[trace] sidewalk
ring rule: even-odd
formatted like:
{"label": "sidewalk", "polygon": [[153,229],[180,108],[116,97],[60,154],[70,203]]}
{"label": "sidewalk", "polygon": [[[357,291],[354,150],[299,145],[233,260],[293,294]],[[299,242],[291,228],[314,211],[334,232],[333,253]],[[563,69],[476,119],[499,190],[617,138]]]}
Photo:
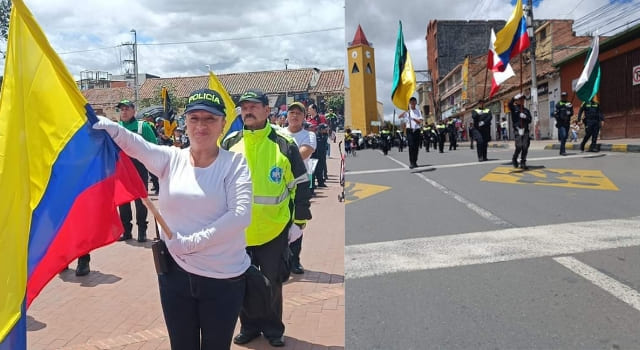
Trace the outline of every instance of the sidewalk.
{"label": "sidewalk", "polygon": [[[159,299],[157,280],[150,249],[151,242],[139,243],[134,241],[118,242],[91,252],[91,272],[88,276],[75,277],[76,262],[53,279],[33,303],[27,313],[28,325],[28,350],[58,349],[65,350],[88,350],[105,349],[128,350],[165,350],[170,348]],[[337,145],[332,143],[332,158],[327,159],[329,174],[328,188],[319,190],[312,203],[313,220],[309,222],[304,237],[301,260],[306,271],[304,275],[295,275],[284,285],[284,303],[283,318],[286,328],[285,335],[286,349],[344,349],[345,337],[344,249],[345,219],[344,203],[338,203],[339,183],[339,156]],[[244,346],[232,345],[232,349],[273,349],[264,338],[260,338]],[[151,224],[148,237],[156,237]],[[240,330],[238,321],[235,334]]]}

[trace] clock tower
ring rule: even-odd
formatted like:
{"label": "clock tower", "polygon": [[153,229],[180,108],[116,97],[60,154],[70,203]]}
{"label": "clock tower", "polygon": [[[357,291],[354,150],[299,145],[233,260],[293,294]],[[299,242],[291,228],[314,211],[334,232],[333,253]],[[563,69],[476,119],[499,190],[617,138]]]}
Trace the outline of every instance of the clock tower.
{"label": "clock tower", "polygon": [[348,57],[349,95],[349,105],[348,116],[345,116],[346,121],[345,126],[350,125],[352,129],[358,129],[362,131],[363,135],[367,135],[374,130],[377,131],[378,127],[371,127],[371,121],[378,121],[378,115],[376,89],[375,60],[373,47],[367,40],[360,24],[356,31],[353,41],[349,43],[347,50]]}

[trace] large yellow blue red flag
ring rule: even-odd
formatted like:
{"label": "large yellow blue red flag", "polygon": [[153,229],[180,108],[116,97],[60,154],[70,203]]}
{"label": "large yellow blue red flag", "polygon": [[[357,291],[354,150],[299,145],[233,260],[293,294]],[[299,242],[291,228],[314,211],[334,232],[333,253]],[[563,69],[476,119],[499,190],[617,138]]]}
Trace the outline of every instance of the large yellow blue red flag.
{"label": "large yellow blue red flag", "polygon": [[226,123],[220,138],[219,143],[227,136],[232,132],[242,130],[243,126],[242,116],[236,115],[235,108],[235,104],[233,100],[228,92],[219,80],[217,76],[211,71],[209,73],[209,89],[216,91],[222,96],[224,103],[226,107]]}
{"label": "large yellow blue red flag", "polygon": [[121,152],[105,132],[93,130],[91,126],[97,121],[95,113],[79,91],[74,80],[51,47],[34,18],[22,0],[14,0],[11,12],[4,76],[0,101],[0,245],[0,349],[26,350],[26,309],[46,284],[75,258],[116,240],[123,231],[116,209],[118,205],[146,195],[146,190],[129,158]]}
{"label": "large yellow blue red flag", "polygon": [[499,58],[499,62],[489,62],[488,65],[492,66],[494,71],[498,71],[502,72],[506,69],[510,59],[516,56],[525,50],[530,46],[530,40],[527,31],[526,19],[524,14],[521,0],[517,0],[515,7],[510,17],[503,28],[496,34],[495,47],[495,51]]}

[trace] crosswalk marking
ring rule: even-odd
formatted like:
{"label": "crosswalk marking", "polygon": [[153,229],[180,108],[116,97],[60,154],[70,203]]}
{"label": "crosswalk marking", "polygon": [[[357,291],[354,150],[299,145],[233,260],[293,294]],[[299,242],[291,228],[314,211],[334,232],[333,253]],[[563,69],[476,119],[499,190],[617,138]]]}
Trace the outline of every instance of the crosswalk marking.
{"label": "crosswalk marking", "polygon": [[507,229],[493,231],[420,238],[345,246],[345,269],[347,280],[394,273],[510,261],[515,260],[564,255],[593,251],[640,245],[640,217],[633,218],[592,221]]}

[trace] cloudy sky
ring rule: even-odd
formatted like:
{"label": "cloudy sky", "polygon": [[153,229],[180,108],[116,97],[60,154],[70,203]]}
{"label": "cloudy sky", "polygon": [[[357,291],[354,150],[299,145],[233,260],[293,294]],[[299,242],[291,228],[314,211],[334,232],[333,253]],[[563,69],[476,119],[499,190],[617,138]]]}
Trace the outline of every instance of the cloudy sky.
{"label": "cloudy sky", "polygon": [[[284,59],[289,58],[288,68],[316,67],[321,69],[344,68],[344,0],[284,0],[262,1],[240,0],[231,1],[157,0],[86,0],[82,1],[64,0],[24,0],[45,33],[53,47],[60,55],[71,73],[77,78],[82,70],[106,71],[115,74],[123,74],[122,60],[131,59],[131,48],[121,44],[134,41],[131,29],[137,30],[139,71],[165,77],[205,75],[209,64],[215,73],[225,73],[285,69]],[[158,43],[178,43],[182,44],[162,45]]]}
{"label": "cloudy sky", "polygon": [[[409,0],[399,1],[377,0],[346,0],[346,9],[345,42],[352,41],[359,23],[367,38],[373,45],[375,51],[377,82],[377,99],[385,104],[385,116],[391,116],[394,108],[390,100],[396,39],[398,28],[398,20],[402,20],[405,42],[416,70],[427,70],[426,45],[426,30],[428,22],[433,19],[448,20],[487,20],[492,19],[507,20],[513,10],[514,0],[460,0],[452,1],[430,0]],[[580,35],[598,28],[601,34],[627,22],[635,20],[634,24],[640,23],[640,0],[615,0],[535,0],[534,5],[534,19],[579,19],[598,9],[603,9],[613,20],[614,24],[602,27],[599,22],[587,21],[582,26],[573,28]],[[425,80],[424,76],[417,74],[417,80]],[[602,22],[609,22],[604,20],[607,15],[601,15]],[[616,31],[606,34],[612,35]],[[608,7],[602,8],[610,3]]]}

